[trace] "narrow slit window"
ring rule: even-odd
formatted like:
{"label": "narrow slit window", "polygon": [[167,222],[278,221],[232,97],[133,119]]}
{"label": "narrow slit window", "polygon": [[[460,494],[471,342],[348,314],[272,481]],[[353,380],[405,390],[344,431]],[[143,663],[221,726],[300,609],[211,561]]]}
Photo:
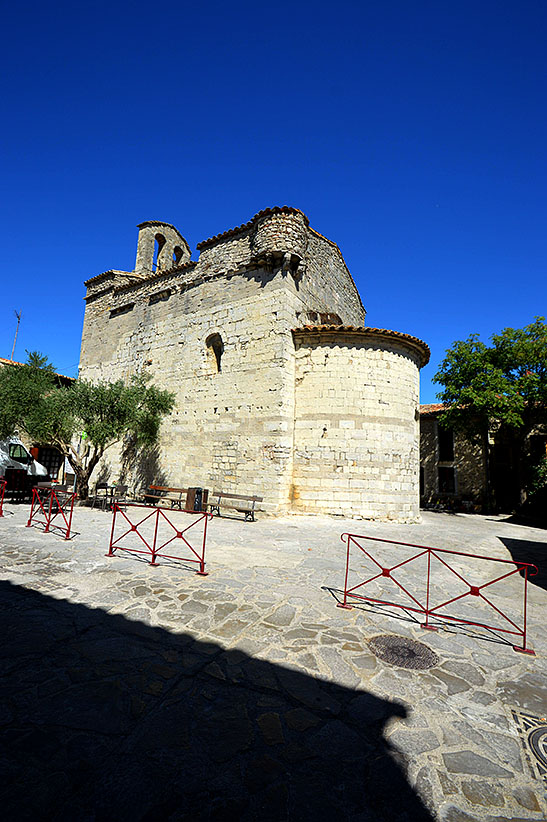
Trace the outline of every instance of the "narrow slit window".
{"label": "narrow slit window", "polygon": [[206,344],[208,353],[208,357],[217,373],[221,373],[221,363],[224,347],[220,334],[216,333],[209,336],[206,340]]}

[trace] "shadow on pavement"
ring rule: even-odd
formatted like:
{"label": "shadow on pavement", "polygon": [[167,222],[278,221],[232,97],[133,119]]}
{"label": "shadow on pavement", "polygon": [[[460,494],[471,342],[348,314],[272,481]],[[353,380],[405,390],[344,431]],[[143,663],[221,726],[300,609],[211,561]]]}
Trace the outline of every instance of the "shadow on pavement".
{"label": "shadow on pavement", "polygon": [[2,582],[0,586],[1,656],[2,783],[0,793],[3,820],[136,820],[158,822],[188,819],[225,820],[318,820],[326,817],[363,822],[433,820],[404,776],[405,760],[382,737],[388,719],[406,715],[402,705],[319,680],[246,655],[114,615]]}
{"label": "shadow on pavement", "polygon": [[[529,581],[533,584],[537,585],[547,590],[547,541],[537,541],[517,539],[505,537],[498,537],[503,544],[509,551],[513,560],[517,562],[531,563],[537,566],[539,572],[534,576],[529,575]],[[520,571],[521,576],[524,576],[524,571]]]}

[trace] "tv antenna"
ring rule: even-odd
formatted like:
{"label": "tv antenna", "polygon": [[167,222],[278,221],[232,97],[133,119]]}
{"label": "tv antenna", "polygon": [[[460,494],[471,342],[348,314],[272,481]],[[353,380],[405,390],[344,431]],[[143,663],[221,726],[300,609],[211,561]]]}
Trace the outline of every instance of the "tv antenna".
{"label": "tv antenna", "polygon": [[14,340],[11,354],[10,361],[13,361],[13,357],[17,338],[18,331],[22,315],[22,311],[16,312],[18,311],[14,311],[15,315],[17,318],[17,323]]}

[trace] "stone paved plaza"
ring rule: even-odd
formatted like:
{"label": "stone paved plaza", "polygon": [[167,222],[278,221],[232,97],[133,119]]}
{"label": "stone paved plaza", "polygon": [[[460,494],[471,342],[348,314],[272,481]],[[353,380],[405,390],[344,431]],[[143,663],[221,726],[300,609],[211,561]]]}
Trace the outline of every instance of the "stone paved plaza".
{"label": "stone paved plaza", "polygon": [[[289,517],[248,522],[225,518],[210,521],[206,561],[209,576],[197,576],[187,562],[161,559],[158,568],[127,552],[106,558],[112,514],[87,508],[75,508],[73,538],[25,527],[30,506],[6,504],[0,527],[2,551],[2,781],[0,785],[3,820],[255,820],[442,820],[448,822],[545,819],[545,785],[536,759],[525,742],[529,730],[547,724],[546,634],[544,628],[546,531],[484,516],[424,513],[421,525],[399,525],[322,517]],[[437,632],[423,631],[410,611],[363,603],[349,611],[336,607],[344,581],[345,546],[339,539],[343,531],[540,564],[540,573],[529,586],[529,643],[537,656],[514,653],[507,634],[453,625]],[[384,662],[371,651],[370,640],[378,635],[396,635],[424,642],[436,655],[434,667],[417,671]],[[516,619],[524,580],[515,573],[489,598]],[[423,569],[417,561],[400,570],[406,586],[423,593]],[[456,566],[477,585],[484,584],[486,569],[471,559]],[[438,577],[446,600],[459,579],[450,573]],[[364,555],[352,564],[353,573],[365,572]],[[378,551],[399,550],[378,542]]]}

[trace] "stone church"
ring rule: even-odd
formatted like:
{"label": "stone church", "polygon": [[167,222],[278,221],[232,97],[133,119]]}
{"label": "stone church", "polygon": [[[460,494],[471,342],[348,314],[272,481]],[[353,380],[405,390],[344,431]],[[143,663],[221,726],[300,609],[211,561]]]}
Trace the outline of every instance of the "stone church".
{"label": "stone church", "polygon": [[430,359],[427,344],[409,334],[367,327],[362,301],[337,245],[314,230],[303,212],[290,206],[262,210],[247,223],[198,243],[199,258],[193,261],[188,243],[174,226],[153,220],[140,224],[135,268],[131,272],[113,269],[88,279],[79,376],[93,381],[126,378],[142,369],[150,374],[155,384],[176,393],[176,409],[163,425],[160,444],[147,468],[124,460],[122,450],[107,452],[108,461],[103,467],[113,480],[122,475],[136,486],[153,482],[180,487],[194,486],[263,497],[262,510],[269,513],[323,513],[413,522],[419,515],[419,370]]}

